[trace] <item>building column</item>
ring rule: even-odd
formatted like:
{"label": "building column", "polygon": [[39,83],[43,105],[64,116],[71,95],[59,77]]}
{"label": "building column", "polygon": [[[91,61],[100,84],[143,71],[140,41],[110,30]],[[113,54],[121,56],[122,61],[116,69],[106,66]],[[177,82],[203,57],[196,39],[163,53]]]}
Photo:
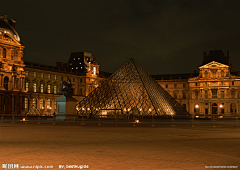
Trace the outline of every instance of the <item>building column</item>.
{"label": "building column", "polygon": [[5,90],[3,86],[3,74],[1,74],[0,83],[0,90]]}

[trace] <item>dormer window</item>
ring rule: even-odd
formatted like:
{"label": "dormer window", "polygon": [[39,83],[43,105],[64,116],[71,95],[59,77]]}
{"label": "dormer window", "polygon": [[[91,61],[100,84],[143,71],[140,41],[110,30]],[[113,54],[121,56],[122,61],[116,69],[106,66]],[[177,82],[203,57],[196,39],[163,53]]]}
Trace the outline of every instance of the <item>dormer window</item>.
{"label": "dormer window", "polygon": [[213,78],[216,78],[216,70],[214,70],[212,71],[213,75]]}
{"label": "dormer window", "polygon": [[80,58],[77,59],[80,60]]}
{"label": "dormer window", "polygon": [[74,59],[75,61],[75,58]]}
{"label": "dormer window", "polygon": [[206,79],[207,77],[208,79],[208,72],[206,70],[204,74]]}
{"label": "dormer window", "polygon": [[78,67],[75,68],[78,69]]}
{"label": "dormer window", "polygon": [[72,65],[72,63],[69,64]]}
{"label": "dormer window", "polygon": [[6,50],[7,49],[3,48],[3,58],[6,58]]}
{"label": "dormer window", "polygon": [[224,71],[222,69],[221,73],[221,77],[224,77]]}

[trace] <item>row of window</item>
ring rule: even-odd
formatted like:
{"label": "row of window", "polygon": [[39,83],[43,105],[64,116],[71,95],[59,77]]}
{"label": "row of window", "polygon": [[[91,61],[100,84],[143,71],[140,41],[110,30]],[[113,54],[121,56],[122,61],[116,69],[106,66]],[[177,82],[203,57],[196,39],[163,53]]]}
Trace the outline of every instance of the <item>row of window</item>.
{"label": "row of window", "polygon": [[[215,89],[210,90],[212,91],[212,98],[218,98],[218,91],[219,90]],[[236,93],[233,89],[231,92],[231,98],[235,98]],[[221,98],[225,98],[225,92],[223,91],[222,90],[220,94]],[[173,98],[176,99],[177,99],[178,92],[177,94],[177,92],[173,92]],[[195,91],[195,99],[198,99],[199,93],[198,91]],[[205,98],[209,98],[209,96],[208,91],[205,91]],[[183,94],[182,98],[185,99],[186,99],[186,92],[183,92]]]}
{"label": "row of window", "polygon": [[[29,109],[29,99],[27,98],[25,98],[25,109]],[[51,99],[47,99],[47,109],[52,109],[51,104]],[[40,99],[40,109],[45,109],[44,106],[44,99]],[[37,99],[35,98],[33,98],[33,102],[32,104],[36,109],[37,107]],[[57,103],[58,102],[54,101],[54,110],[58,109],[57,108]]]}
{"label": "row of window", "polygon": [[[12,50],[11,53],[11,59],[17,60],[18,53],[17,50]],[[6,58],[7,54],[6,56],[7,52],[6,48],[3,48],[3,50],[2,54],[3,58]]]}
{"label": "row of window", "polygon": [[[169,88],[169,85],[167,84],[165,84],[165,88]],[[174,88],[177,88],[177,84],[174,84]],[[184,89],[186,86],[186,84],[182,84],[183,86]]]}
{"label": "row of window", "polygon": [[[51,79],[52,76],[54,76],[54,80],[57,80],[57,75],[55,75],[47,74],[47,78],[50,79]],[[35,72],[33,72],[33,77],[37,77],[37,73],[38,75],[39,73]],[[70,79],[73,81],[71,82],[75,82],[75,78],[72,78],[72,79],[68,77],[67,76],[67,80]],[[42,72],[41,74],[40,72],[40,77],[43,78],[44,78],[44,74]],[[28,71],[24,71],[26,72],[26,76],[29,76],[29,72]],[[79,79],[80,83],[82,83],[82,78]],[[63,77],[61,77],[61,80],[63,80]],[[89,80],[90,82],[90,79]]]}
{"label": "row of window", "polygon": [[[204,74],[204,78],[210,78],[210,73],[207,71],[205,71]],[[216,76],[217,70],[213,70],[211,71],[212,73],[212,77],[215,78],[216,78]],[[222,69],[221,72],[221,77],[225,77],[225,73]],[[202,77],[201,74],[200,77]]]}
{"label": "row of window", "polygon": [[[35,83],[33,83],[33,92],[37,92],[37,84]],[[43,93],[44,93],[44,84],[40,84],[40,92]],[[51,93],[51,85],[48,84],[47,87],[47,93]],[[25,84],[25,90],[28,91],[29,91],[29,84],[27,81]],[[53,93],[56,94],[57,92],[57,87],[55,84],[53,87]]]}

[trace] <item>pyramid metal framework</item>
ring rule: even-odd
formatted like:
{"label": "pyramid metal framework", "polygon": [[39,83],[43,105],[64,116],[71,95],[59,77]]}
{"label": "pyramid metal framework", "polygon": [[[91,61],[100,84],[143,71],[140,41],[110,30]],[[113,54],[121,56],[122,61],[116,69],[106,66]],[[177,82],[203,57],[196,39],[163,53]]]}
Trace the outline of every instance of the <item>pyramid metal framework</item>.
{"label": "pyramid metal framework", "polygon": [[99,114],[103,111],[108,114],[115,114],[118,110],[118,114],[129,115],[141,115],[145,116],[150,115],[158,116],[165,115],[189,115],[189,113],[165,90],[144,70],[132,59],[127,62],[106,80],[81,101],[78,104],[78,114],[80,115]]}

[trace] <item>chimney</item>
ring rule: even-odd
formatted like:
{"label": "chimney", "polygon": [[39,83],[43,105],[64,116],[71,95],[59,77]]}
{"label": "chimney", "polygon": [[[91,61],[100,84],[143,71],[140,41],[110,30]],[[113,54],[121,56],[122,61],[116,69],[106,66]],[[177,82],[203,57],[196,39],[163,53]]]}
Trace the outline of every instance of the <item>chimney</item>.
{"label": "chimney", "polygon": [[227,56],[229,67],[231,63],[230,62],[230,50],[228,50],[227,52]]}
{"label": "chimney", "polygon": [[8,22],[15,30],[15,25],[16,21],[12,19],[9,19]]}

